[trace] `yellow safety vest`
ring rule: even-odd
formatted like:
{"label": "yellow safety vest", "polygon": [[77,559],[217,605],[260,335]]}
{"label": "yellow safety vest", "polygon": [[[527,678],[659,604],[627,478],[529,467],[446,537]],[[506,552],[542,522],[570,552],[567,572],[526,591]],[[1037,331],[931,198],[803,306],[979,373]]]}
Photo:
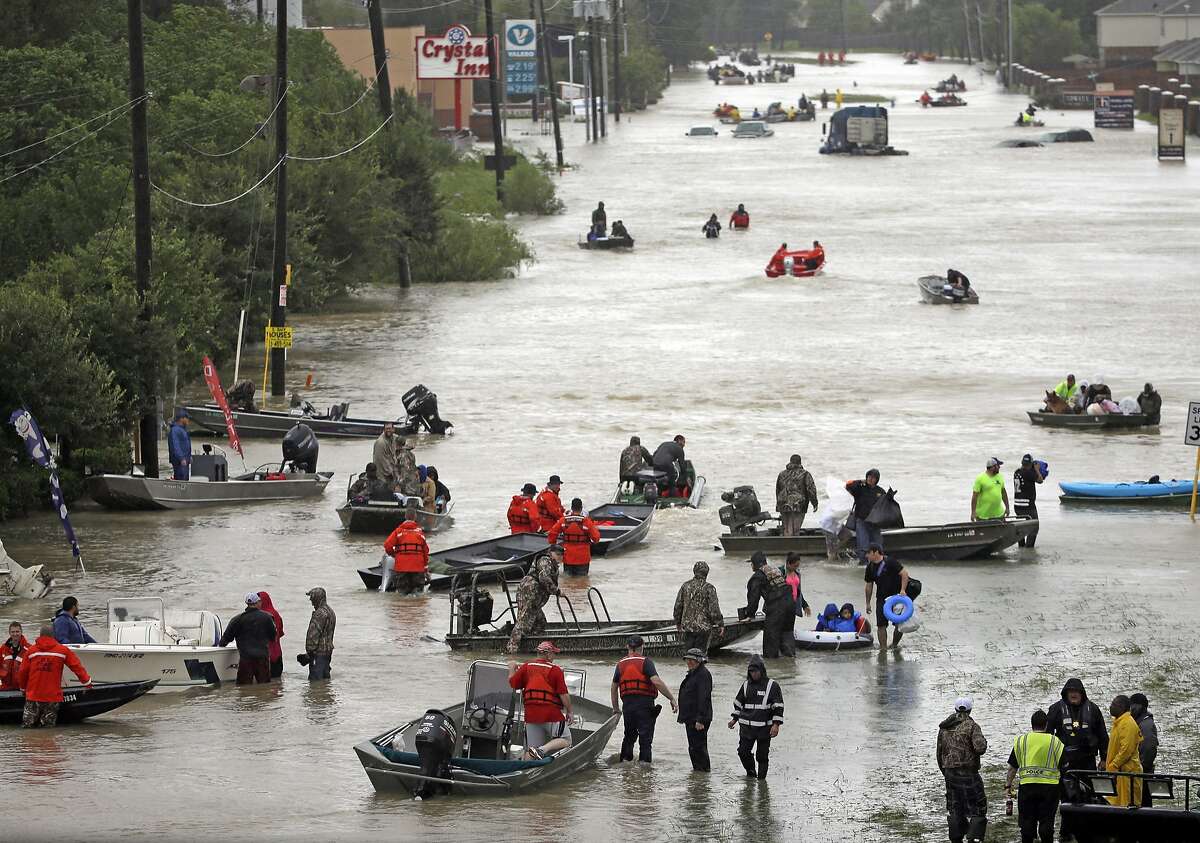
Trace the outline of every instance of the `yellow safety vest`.
{"label": "yellow safety vest", "polygon": [[1061,776],[1059,766],[1065,745],[1056,737],[1048,733],[1035,731],[1015,738],[1014,753],[1018,766],[1018,785],[1033,784],[1059,785]]}

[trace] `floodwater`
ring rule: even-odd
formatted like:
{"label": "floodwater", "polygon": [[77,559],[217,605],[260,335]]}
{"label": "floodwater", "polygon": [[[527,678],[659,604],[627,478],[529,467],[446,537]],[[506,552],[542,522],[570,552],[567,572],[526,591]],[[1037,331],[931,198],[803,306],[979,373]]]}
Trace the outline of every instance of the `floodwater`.
{"label": "floodwater", "polygon": [[[749,567],[714,550],[720,490],[751,482],[771,507],[774,476],[795,451],[818,479],[855,477],[877,465],[913,524],[965,519],[972,480],[993,454],[1013,469],[1027,450],[1050,463],[1038,548],[981,562],[909,564],[924,584],[924,626],[895,653],[808,654],[770,664],[788,706],[767,784],[745,781],[722,719],[757,641],[715,661],[714,773],[690,774],[683,735],[663,717],[651,769],[605,762],[549,794],[511,800],[437,800],[420,804],[374,793],[350,747],[434,705],[461,698],[468,659],[438,643],[449,622],[446,596],[401,599],[364,591],[354,569],[378,559],[378,539],[343,536],[333,510],[348,475],[370,459],[370,442],[323,442],[320,466],[339,475],[322,501],[174,514],[110,514],[80,506],[75,517],[89,572],[73,574],[57,523],[47,516],[3,525],[3,539],[14,558],[52,563],[60,581],[52,601],[8,603],[2,613],[34,624],[67,592],[80,597],[85,623],[103,633],[103,602],[112,595],[162,595],[171,606],[232,612],[247,589],[270,590],[285,619],[288,671],[281,685],[155,696],[70,730],[0,733],[0,780],[19,839],[70,837],[187,839],[253,833],[260,837],[436,839],[502,837],[601,839],[647,833],[655,839],[944,840],[944,803],[933,755],[937,724],[966,692],[991,743],[984,767],[997,839],[1015,837],[1014,820],[1001,817],[1003,769],[1011,739],[1071,676],[1080,676],[1103,709],[1114,693],[1147,692],[1162,736],[1160,770],[1200,770],[1200,676],[1193,651],[1199,530],[1180,511],[1060,509],[1053,481],[1188,477],[1194,452],[1181,443],[1187,399],[1200,399],[1194,353],[1198,299],[1193,245],[1200,181],[1195,166],[1157,164],[1152,128],[1099,133],[1095,144],[999,149],[1024,101],[960,65],[903,66],[896,56],[874,56],[842,69],[802,68],[792,84],[716,89],[702,75],[678,76],[662,101],[585,147],[582,124],[565,126],[572,170],[560,179],[567,215],[519,223],[538,258],[513,281],[421,287],[364,301],[362,308],[299,319],[290,379],[315,373],[314,404],[349,399],[361,415],[396,415],[403,391],[421,381],[437,392],[455,435],[419,445],[419,461],[436,465],[455,495],[457,527],[431,541],[435,549],[500,534],[509,494],[554,472],[591,507],[612,494],[618,453],[635,432],[651,447],[679,432],[710,488],[700,510],[660,512],[645,545],[592,567],[614,617],[665,617],[696,559],[708,560],[727,615],[742,601]],[[896,96],[891,141],[911,156],[871,160],[817,155],[821,124],[780,124],[770,140],[684,139],[721,99],[758,106],[836,88]],[[1161,430],[1111,435],[1034,430],[1023,414],[1069,370],[1086,380],[1102,374],[1120,399],[1152,380],[1165,398]],[[333,682],[312,688],[295,669],[309,612],[305,590],[324,585],[339,618]],[[953,266],[967,272],[983,298],[977,309],[935,308],[919,304],[914,279]],[[822,240],[830,258],[817,279],[767,280],[761,270],[777,244]],[[861,568],[815,561],[803,568],[811,604],[862,600]],[[633,254],[587,253],[574,245],[597,199],[638,238]],[[912,100],[952,70],[967,78],[969,108],[922,111]],[[738,201],[753,213],[753,229],[706,242],[699,228],[712,211],[725,220]],[[570,660],[589,671],[589,696],[605,700],[611,662]],[[1045,113],[1048,128],[1091,127],[1089,114]],[[278,457],[276,443],[253,442],[248,464]],[[663,678],[677,687],[683,665],[663,658]]]}

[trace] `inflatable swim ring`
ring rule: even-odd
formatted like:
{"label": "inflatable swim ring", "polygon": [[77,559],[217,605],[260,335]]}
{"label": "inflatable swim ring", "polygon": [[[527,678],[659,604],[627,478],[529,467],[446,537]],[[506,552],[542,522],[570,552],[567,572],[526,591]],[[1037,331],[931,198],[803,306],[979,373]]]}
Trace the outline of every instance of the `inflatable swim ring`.
{"label": "inflatable swim ring", "polygon": [[896,625],[906,622],[913,616],[914,608],[912,600],[905,595],[899,594],[887,598],[884,602],[883,609],[884,616],[891,622]]}

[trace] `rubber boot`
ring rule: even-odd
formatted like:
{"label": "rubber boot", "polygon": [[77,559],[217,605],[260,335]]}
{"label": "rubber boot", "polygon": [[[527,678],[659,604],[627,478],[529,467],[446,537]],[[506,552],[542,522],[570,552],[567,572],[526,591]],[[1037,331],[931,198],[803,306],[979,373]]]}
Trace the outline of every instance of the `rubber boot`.
{"label": "rubber boot", "polygon": [[769,762],[765,760],[760,762],[759,763],[757,778],[760,780],[765,780],[768,772]]}

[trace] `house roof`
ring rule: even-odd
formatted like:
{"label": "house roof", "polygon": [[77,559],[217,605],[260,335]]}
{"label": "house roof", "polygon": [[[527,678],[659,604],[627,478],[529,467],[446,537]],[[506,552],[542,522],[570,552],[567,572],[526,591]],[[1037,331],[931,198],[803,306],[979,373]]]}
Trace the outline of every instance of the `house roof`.
{"label": "house roof", "polygon": [[1186,40],[1180,40],[1169,43],[1160,52],[1153,56],[1153,60],[1157,62],[1183,63],[1192,64],[1200,62],[1200,37]]}
{"label": "house roof", "polygon": [[[1094,13],[1098,16],[1103,15],[1158,15],[1172,13],[1168,10],[1182,6],[1187,0],[1116,0]],[[1175,14],[1185,14],[1180,7]],[[1197,3],[1197,14],[1200,15],[1200,3]]]}

